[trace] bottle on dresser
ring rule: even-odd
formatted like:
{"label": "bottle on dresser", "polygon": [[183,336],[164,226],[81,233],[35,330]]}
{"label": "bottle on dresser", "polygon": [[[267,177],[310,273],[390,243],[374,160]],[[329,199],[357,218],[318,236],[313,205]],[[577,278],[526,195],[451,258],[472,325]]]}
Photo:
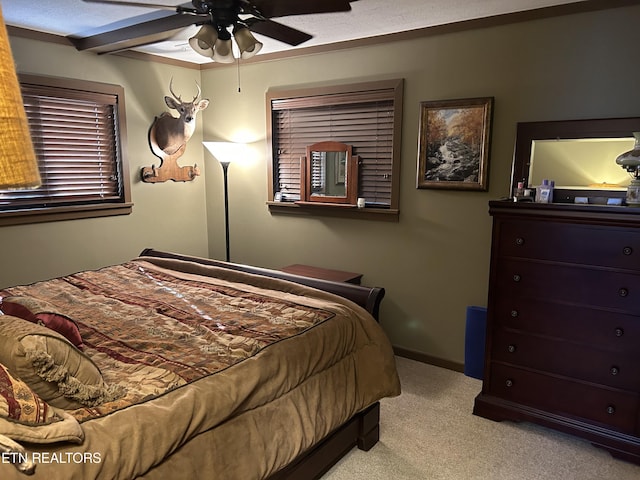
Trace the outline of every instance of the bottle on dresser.
{"label": "bottle on dresser", "polygon": [[551,180],[544,179],[539,187],[536,188],[536,192],[535,201],[538,203],[553,203],[553,197],[554,181],[549,181]]}

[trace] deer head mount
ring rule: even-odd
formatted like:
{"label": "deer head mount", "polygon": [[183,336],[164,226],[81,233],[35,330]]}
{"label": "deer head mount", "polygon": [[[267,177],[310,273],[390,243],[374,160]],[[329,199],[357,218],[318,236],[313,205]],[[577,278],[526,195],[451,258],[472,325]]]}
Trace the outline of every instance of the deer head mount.
{"label": "deer head mount", "polygon": [[155,165],[142,168],[142,180],[146,182],[163,182],[170,179],[176,181],[190,181],[200,174],[197,165],[190,167],[181,167],[177,166],[177,160],[185,151],[187,142],[192,136],[196,126],[196,114],[209,106],[209,99],[200,99],[201,93],[200,86],[196,83],[197,93],[191,102],[184,101],[174,92],[171,79],[169,89],[172,96],[165,96],[164,99],[167,106],[178,113],[178,118],[168,112],[164,112],[155,118],[148,132],[148,139],[151,152],[161,160],[161,164],[156,169]]}

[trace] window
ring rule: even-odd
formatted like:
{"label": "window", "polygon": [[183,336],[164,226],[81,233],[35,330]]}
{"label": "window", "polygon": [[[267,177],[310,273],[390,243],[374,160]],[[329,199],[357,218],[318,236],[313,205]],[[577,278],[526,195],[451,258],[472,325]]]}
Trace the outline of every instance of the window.
{"label": "window", "polygon": [[[398,218],[398,207],[403,80],[391,80],[351,85],[284,91],[267,91],[268,132],[272,157],[270,162],[268,206],[272,212],[291,213],[319,213],[336,215]],[[306,154],[306,146],[328,140],[353,145],[353,154],[359,156],[358,196],[366,199],[366,209],[348,209],[326,205],[309,207],[295,203],[300,200],[300,182],[301,160]]]}
{"label": "window", "polygon": [[14,190],[0,190],[0,225],[126,214],[131,212],[128,166],[123,156],[124,123],[124,95],[122,87],[100,83],[30,75],[19,75],[25,107],[42,180],[42,186],[36,189]]}

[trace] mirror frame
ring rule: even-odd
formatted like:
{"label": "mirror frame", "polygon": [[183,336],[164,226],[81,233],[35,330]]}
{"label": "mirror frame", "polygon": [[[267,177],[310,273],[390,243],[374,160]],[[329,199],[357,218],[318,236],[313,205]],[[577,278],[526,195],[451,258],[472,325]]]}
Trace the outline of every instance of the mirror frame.
{"label": "mirror frame", "polygon": [[[631,117],[627,118],[614,118],[527,122],[521,122],[517,124],[517,129],[511,179],[510,192],[513,192],[519,181],[524,181],[525,185],[529,185],[529,174],[533,141],[538,140],[569,139],[612,138],[633,137],[632,133],[640,130],[640,117]],[[554,192],[554,203],[573,203],[577,196],[595,197],[599,196],[612,197],[625,197],[626,192],[622,191],[566,189],[556,188]]]}
{"label": "mirror frame", "polygon": [[[347,144],[333,141],[323,141],[307,146],[306,157],[303,157],[301,163],[301,176],[300,195],[302,203],[347,205],[351,206],[355,206],[357,202],[358,186],[358,165],[359,161],[358,156],[352,155],[352,146]],[[345,179],[345,196],[327,196],[313,195],[310,184],[311,174],[311,151],[334,152],[346,152]]]}

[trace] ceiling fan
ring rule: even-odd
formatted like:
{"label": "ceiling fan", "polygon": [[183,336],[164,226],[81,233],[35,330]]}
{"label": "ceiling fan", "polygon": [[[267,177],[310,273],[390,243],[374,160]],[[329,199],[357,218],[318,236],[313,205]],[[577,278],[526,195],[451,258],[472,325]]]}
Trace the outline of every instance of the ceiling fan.
{"label": "ceiling fan", "polygon": [[87,3],[95,3],[137,7],[146,7],[158,10],[169,10],[173,13],[124,26],[120,25],[106,26],[104,31],[86,36],[71,35],[69,39],[78,50],[89,50],[100,54],[116,52],[168,40],[182,29],[192,25],[201,26],[200,30],[189,40],[192,49],[202,55],[210,57],[219,62],[230,63],[234,61],[231,40],[232,33],[241,54],[241,58],[250,58],[262,48],[262,44],[251,34],[254,32],[294,46],[299,45],[313,37],[309,34],[272,20],[274,17],[347,11],[351,10],[350,2],[354,0],[194,0],[177,6],[129,1],[111,0],[82,0]]}

